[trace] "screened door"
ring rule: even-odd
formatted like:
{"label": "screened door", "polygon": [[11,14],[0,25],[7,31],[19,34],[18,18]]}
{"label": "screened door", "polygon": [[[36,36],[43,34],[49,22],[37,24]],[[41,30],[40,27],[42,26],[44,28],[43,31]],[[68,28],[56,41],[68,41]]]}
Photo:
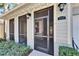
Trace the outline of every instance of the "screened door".
{"label": "screened door", "polygon": [[47,52],[49,47],[48,45],[49,43],[49,38],[48,40],[49,35],[48,37],[48,31],[47,26],[48,28],[47,24],[48,26],[47,19],[49,18],[45,17],[43,18],[39,18],[35,19],[35,45],[36,43],[35,48],[39,50],[44,50],[42,51]]}
{"label": "screened door", "polygon": [[35,31],[34,38],[34,47],[35,49],[46,53],[51,54],[53,55],[54,51],[53,53],[54,49],[53,51],[54,47],[53,43],[54,45],[53,40],[53,30],[54,32],[53,27],[53,10],[51,6],[50,8],[48,8],[38,11],[36,11],[34,15],[35,15],[35,22],[34,29],[35,27],[34,33]]}
{"label": "screened door", "polygon": [[23,44],[27,44],[27,22],[26,15],[22,15],[24,16],[20,16],[19,19],[19,42]]}
{"label": "screened door", "polygon": [[14,19],[11,19],[9,22],[9,28],[10,36],[10,40],[14,40]]}

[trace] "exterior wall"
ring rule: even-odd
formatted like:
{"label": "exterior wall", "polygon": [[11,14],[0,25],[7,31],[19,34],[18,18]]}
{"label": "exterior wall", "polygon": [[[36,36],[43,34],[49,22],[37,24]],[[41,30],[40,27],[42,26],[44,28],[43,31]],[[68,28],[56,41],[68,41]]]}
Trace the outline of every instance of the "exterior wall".
{"label": "exterior wall", "polygon": [[[55,44],[55,48],[57,48],[53,50],[55,50],[55,54],[58,55],[57,51],[58,53],[58,47],[61,46],[67,46],[72,47],[72,43],[71,32],[71,28],[70,30],[71,26],[71,22],[70,24],[71,18],[71,14],[70,10],[71,12],[70,6],[71,8],[70,4],[67,4],[65,7],[63,12],[60,12],[57,6],[55,7],[57,8],[56,11],[56,19],[54,20],[56,20],[55,25],[56,23],[56,39],[55,37],[56,41],[54,42]],[[58,20],[57,18],[60,16],[66,16],[66,19],[64,20]]]}
{"label": "exterior wall", "polygon": [[32,49],[34,49],[34,23],[33,12],[32,15],[30,19],[27,19],[27,44],[31,46]]}
{"label": "exterior wall", "polygon": [[4,39],[4,24],[0,24],[0,38]]}
{"label": "exterior wall", "polygon": [[[59,11],[58,4],[46,4],[48,3],[43,4],[39,3],[40,4],[33,4],[25,5],[20,8],[19,8],[16,10],[8,14],[6,14],[8,15],[3,18],[6,19],[6,30],[5,28],[7,39],[9,39],[9,28],[8,30],[9,26],[9,22],[8,24],[9,19],[14,18],[15,18],[15,42],[18,42],[19,38],[18,40],[18,16],[20,16],[27,13],[28,12],[32,14],[30,18],[28,19],[27,20],[27,44],[31,46],[31,48],[35,49],[34,48],[34,12],[41,9],[46,8],[50,6],[54,6],[54,55],[58,55],[58,51],[59,45],[71,46],[71,40],[70,36],[71,38],[69,30],[70,31],[69,27],[71,25],[69,23],[70,19],[70,15],[69,12],[70,14],[69,10],[70,11],[68,3],[67,6],[66,4],[64,11],[62,12]],[[58,17],[63,15],[67,17],[66,18],[65,20],[58,20]]]}

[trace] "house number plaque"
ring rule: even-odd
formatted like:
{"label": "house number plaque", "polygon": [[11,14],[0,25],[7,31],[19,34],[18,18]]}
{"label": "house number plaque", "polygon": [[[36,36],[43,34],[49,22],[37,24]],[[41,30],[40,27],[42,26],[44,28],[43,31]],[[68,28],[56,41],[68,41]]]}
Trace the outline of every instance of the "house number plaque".
{"label": "house number plaque", "polygon": [[65,20],[66,18],[66,16],[60,16],[59,15],[58,20]]}

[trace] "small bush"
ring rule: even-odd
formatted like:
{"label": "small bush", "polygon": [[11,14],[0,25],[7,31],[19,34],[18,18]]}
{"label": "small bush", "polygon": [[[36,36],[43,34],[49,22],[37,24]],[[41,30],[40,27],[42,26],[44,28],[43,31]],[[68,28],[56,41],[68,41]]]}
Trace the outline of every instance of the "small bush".
{"label": "small bush", "polygon": [[59,49],[59,56],[79,56],[79,52],[76,50],[70,47],[60,46]]}
{"label": "small bush", "polygon": [[2,41],[6,41],[6,39],[0,38],[0,43]]}
{"label": "small bush", "polygon": [[30,50],[31,50],[29,46],[26,47],[26,46],[22,44],[18,44],[14,42],[11,42],[4,41],[0,42],[0,56],[20,56],[27,55]]}

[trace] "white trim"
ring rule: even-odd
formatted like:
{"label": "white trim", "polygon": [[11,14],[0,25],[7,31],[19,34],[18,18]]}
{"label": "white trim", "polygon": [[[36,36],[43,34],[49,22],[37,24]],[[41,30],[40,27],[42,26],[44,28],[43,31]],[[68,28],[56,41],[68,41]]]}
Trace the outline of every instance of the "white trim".
{"label": "white trim", "polygon": [[32,21],[32,28],[33,26],[32,30],[32,34],[33,46],[33,50],[34,48],[34,11],[32,11],[32,19],[31,17]]}
{"label": "white trim", "polygon": [[18,43],[19,41],[19,35],[18,31],[19,33],[18,28],[18,17],[15,17],[14,20],[14,34],[15,42]]}
{"label": "white trim", "polygon": [[38,5],[36,9],[33,9],[34,12],[47,8],[55,5],[55,3],[50,3],[52,4],[49,3],[41,7],[41,4],[38,8]]}
{"label": "white trim", "polygon": [[57,50],[56,43],[56,28],[57,16],[57,4],[55,4],[54,7],[53,12],[54,10],[54,55],[58,55],[58,51],[55,50]]}
{"label": "white trim", "polygon": [[9,41],[10,41],[9,37],[10,39],[9,32],[9,20],[6,21],[6,27],[7,25],[6,30],[6,40]]}
{"label": "white trim", "polygon": [[33,19],[37,19],[48,18],[48,16],[42,16],[44,17],[39,17]]}
{"label": "white trim", "polygon": [[71,7],[72,9],[70,2],[68,5],[68,45],[69,43],[72,47],[72,36],[71,25],[71,19],[72,14],[71,10],[72,12]]}

